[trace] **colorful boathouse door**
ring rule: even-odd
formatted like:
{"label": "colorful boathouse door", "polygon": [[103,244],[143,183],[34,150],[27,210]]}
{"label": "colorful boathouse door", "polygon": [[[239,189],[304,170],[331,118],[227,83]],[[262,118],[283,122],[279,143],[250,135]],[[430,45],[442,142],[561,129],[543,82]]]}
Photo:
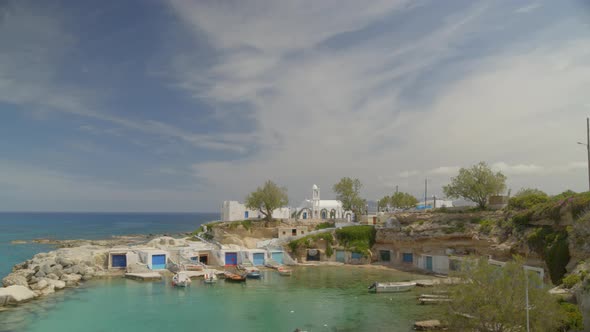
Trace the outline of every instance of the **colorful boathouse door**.
{"label": "colorful boathouse door", "polygon": [[225,253],[225,265],[233,265],[233,266],[237,265],[237,253],[233,252],[227,252],[229,253]]}
{"label": "colorful boathouse door", "polygon": [[283,252],[273,252],[271,255],[272,259],[278,263],[281,264],[283,264]]}
{"label": "colorful boathouse door", "polygon": [[263,265],[264,265],[264,253],[254,253],[253,256],[253,261],[254,265],[258,266]]}
{"label": "colorful boathouse door", "polygon": [[152,258],[152,269],[155,270],[165,269],[166,267],[166,256],[164,255],[153,255]]}
{"label": "colorful boathouse door", "polygon": [[341,250],[337,250],[336,253],[336,261],[338,262],[345,263],[345,251]]}
{"label": "colorful boathouse door", "polygon": [[433,271],[433,260],[432,256],[426,256],[426,269],[429,271]]}

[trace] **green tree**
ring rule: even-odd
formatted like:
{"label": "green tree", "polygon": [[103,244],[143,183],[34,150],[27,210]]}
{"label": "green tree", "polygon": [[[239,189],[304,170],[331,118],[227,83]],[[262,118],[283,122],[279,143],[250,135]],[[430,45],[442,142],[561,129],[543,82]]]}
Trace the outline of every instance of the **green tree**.
{"label": "green tree", "polygon": [[270,180],[265,182],[264,186],[256,188],[258,189],[251,193],[246,197],[245,204],[248,209],[258,209],[265,217],[267,221],[272,221],[272,212],[276,209],[287,205],[288,203],[287,189],[283,187],[280,187]]}
{"label": "green tree", "polygon": [[333,189],[337,196],[337,199],[341,201],[345,210],[349,210],[353,211],[355,215],[356,220],[362,213],[366,204],[366,200],[360,197],[360,190],[362,186],[360,180],[356,179],[352,179],[348,177],[344,177],[336,184],[334,184]]}
{"label": "green tree", "polygon": [[482,209],[486,207],[489,196],[499,194],[505,190],[506,177],[500,172],[494,173],[485,162],[481,162],[469,168],[460,168],[458,176],[451,178],[451,183],[443,188],[445,195],[451,198],[463,198],[477,204]]}
{"label": "green tree", "polygon": [[386,208],[391,205],[391,197],[389,196],[385,196],[378,201],[378,206],[380,210],[382,210]]}
{"label": "green tree", "polygon": [[[448,303],[446,315],[452,330],[457,331],[478,331],[485,332],[526,331],[526,287],[525,272],[521,259],[507,263],[504,267],[500,267],[488,264],[486,259],[479,260],[465,263],[459,272],[454,273],[453,276],[461,278],[465,283],[450,287],[450,296],[453,301]],[[528,289],[530,324],[531,331],[556,331],[565,323],[566,318],[556,298],[550,294],[536,273],[528,271]]]}
{"label": "green tree", "polygon": [[418,200],[412,195],[408,193],[400,192],[396,192],[398,193],[393,194],[391,198],[391,206],[402,209],[412,208],[415,207],[418,202]]}

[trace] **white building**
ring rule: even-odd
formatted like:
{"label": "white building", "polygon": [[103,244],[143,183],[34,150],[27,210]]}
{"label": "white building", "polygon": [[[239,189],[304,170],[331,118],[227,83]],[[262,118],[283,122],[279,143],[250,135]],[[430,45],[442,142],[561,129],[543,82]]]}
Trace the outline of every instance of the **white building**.
{"label": "white building", "polygon": [[[222,205],[221,212],[221,221],[234,221],[252,219],[261,219],[265,216],[258,210],[252,210],[247,208],[244,204],[237,201],[224,201]],[[287,207],[283,207],[274,210],[272,214],[272,218],[277,219],[288,219],[290,216],[290,209]]]}
{"label": "white building", "polygon": [[320,200],[320,190],[318,186],[314,184],[312,188],[312,200],[305,199],[296,210],[296,217],[300,219],[348,219],[350,222],[353,218],[353,214],[352,211],[345,211],[342,202],[338,200]]}

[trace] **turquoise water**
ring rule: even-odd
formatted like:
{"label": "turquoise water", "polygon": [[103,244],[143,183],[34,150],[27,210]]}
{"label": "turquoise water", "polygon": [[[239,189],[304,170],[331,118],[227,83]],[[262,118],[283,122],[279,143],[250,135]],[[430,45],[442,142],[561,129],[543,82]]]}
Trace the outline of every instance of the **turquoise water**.
{"label": "turquoise water", "polygon": [[[273,271],[264,271],[264,280],[249,280],[245,285],[220,283],[211,287],[196,280],[189,289],[177,289],[170,286],[168,281],[145,283],[118,278],[90,281],[75,289],[68,289],[29,303],[0,312],[0,332],[41,331],[155,331],[169,330],[182,331],[293,331],[297,328],[308,331],[410,331],[411,324],[416,320],[432,318],[437,308],[416,305],[417,291],[400,294],[369,294],[366,287],[374,281],[401,281],[419,277],[403,272],[346,266],[348,267],[297,267],[292,277],[281,277]],[[0,213],[0,277],[8,274],[13,265],[30,258],[36,253],[52,250],[50,246],[29,243],[20,245],[10,244],[14,240],[31,240],[37,238],[72,239],[82,238],[91,239],[109,238],[113,235],[140,234],[173,234],[191,231],[208,221],[218,219],[218,214],[64,213]]]}
{"label": "turquoise water", "polygon": [[263,280],[248,280],[244,285],[221,282],[212,286],[203,284],[197,280],[187,289],[172,288],[167,281],[149,283],[116,278],[89,282],[79,289],[62,291],[45,299],[37,301],[0,313],[0,331],[161,331],[165,330],[190,331],[293,331],[297,328],[308,331],[411,331],[411,325],[416,320],[432,318],[433,307],[420,306],[416,302],[417,291],[397,294],[372,294],[367,292],[367,286],[375,280],[399,281],[419,277],[402,272],[354,267],[296,267],[291,277],[279,276],[275,271],[265,271]]}

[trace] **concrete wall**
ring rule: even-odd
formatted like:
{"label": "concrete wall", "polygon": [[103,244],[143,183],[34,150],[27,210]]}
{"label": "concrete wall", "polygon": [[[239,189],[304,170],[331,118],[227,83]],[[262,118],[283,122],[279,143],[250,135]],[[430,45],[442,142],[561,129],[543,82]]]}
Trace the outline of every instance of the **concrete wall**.
{"label": "concrete wall", "polygon": [[[309,233],[308,228],[307,226],[295,226],[291,227],[279,227],[278,230],[278,238],[280,239],[293,237],[298,236],[303,236],[308,234]],[[293,230],[295,230],[295,235],[293,235]]]}

